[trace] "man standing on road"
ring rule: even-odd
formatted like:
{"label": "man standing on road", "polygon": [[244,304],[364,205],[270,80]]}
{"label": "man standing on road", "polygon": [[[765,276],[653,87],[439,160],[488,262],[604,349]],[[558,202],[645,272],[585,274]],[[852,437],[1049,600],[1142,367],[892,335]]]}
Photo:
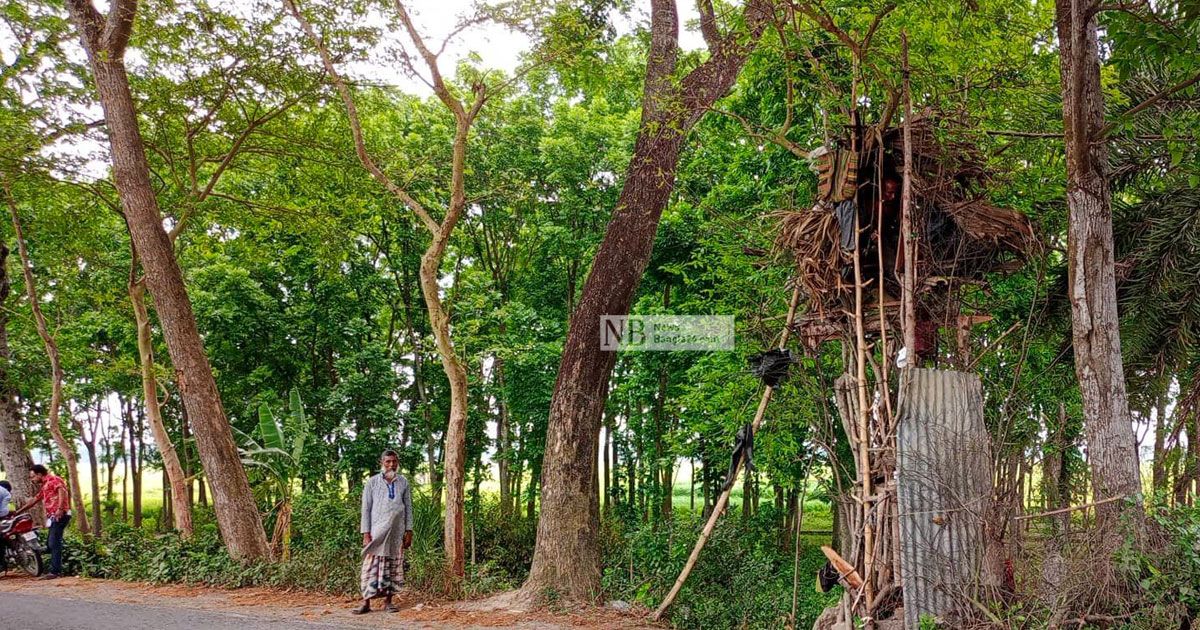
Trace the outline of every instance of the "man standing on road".
{"label": "man standing on road", "polygon": [[412,507],[410,487],[407,479],[398,473],[398,457],[395,451],[386,449],[381,456],[381,473],[371,477],[363,487],[360,531],[363,535],[363,558],[360,576],[360,585],[363,601],[361,607],[354,610],[354,614],[370,613],[370,599],[385,597],[384,611],[396,613],[399,609],[392,604],[393,594],[404,585],[403,562],[404,551],[412,545]]}
{"label": "man standing on road", "polygon": [[48,547],[51,553],[50,572],[38,578],[48,580],[60,577],[62,566],[63,535],[71,519],[69,508],[69,494],[65,482],[59,477],[49,472],[44,465],[36,464],[31,468],[30,477],[40,491],[12,515],[15,516],[25,512],[41,501],[44,505],[45,511],[48,517]]}

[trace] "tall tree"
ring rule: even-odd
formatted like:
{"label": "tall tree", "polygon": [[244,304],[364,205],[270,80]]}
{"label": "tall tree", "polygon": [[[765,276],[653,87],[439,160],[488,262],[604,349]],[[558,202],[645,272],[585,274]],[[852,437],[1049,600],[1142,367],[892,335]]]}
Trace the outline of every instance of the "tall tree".
{"label": "tall tree", "polygon": [[1100,526],[1112,526],[1125,505],[1141,510],[1141,488],[1136,443],[1129,410],[1118,322],[1110,182],[1106,171],[1108,158],[1105,138],[1105,102],[1100,80],[1099,40],[1097,26],[1098,1],[1082,2],[1056,0],[1056,26],[1060,49],[1060,69],[1067,171],[1069,296],[1072,314],[1072,334],[1076,373],[1080,383],[1095,499],[1126,497],[1129,501],[1110,502],[1097,508]]}
{"label": "tall tree", "polygon": [[0,241],[0,463],[13,486],[14,497],[23,500],[33,496],[35,489],[29,474],[33,462],[21,426],[21,417],[15,396],[15,388],[9,380],[8,367],[11,360],[8,339],[8,326],[9,312],[7,303],[11,292],[11,285],[7,272],[7,260],[10,252],[6,244]]}
{"label": "tall tree", "polygon": [[182,273],[163,223],[150,175],[124,59],[139,3],[135,0],[113,0],[106,17],[98,11],[90,0],[68,0],[67,6],[88,59],[107,126],[114,182],[133,244],[139,254],[179,385],[180,395],[192,424],[200,457],[213,490],[215,511],[222,536],[231,555],[241,560],[271,557],[262,523],[228,423],[198,329]]}
{"label": "tall tree", "polygon": [[[163,468],[174,496],[185,496],[186,481],[180,459],[163,422],[154,365],[153,338],[149,315],[145,302],[145,277],[139,278],[136,273],[138,259],[135,251],[131,258],[131,266],[127,290],[135,315],[137,345],[139,358],[139,370],[141,378],[143,403],[155,444],[163,460]],[[183,501],[172,511],[173,525],[184,538],[190,538],[193,533],[191,506]]]}
{"label": "tall tree", "polygon": [[87,513],[83,503],[74,444],[63,435],[60,419],[60,415],[63,404],[63,385],[64,373],[57,341],[51,333],[40,306],[37,290],[16,204],[10,186],[6,181],[4,191],[18,247],[27,294],[38,334],[41,339],[51,365],[52,379],[52,392],[48,412],[48,425],[56,445],[67,463],[71,499],[78,517],[77,524],[79,531],[86,535],[90,531],[86,518]]}
{"label": "tall tree", "polygon": [[[397,0],[394,4],[397,15],[429,75],[429,83],[438,99],[453,116],[454,130],[450,168],[450,195],[439,223],[428,208],[382,170],[368,152],[354,99],[347,84],[335,67],[333,57],[325,43],[292,0],[285,0],[287,7],[318,51],[325,69],[342,99],[350,123],[357,155],[364,168],[400,202],[406,206],[432,237],[422,257],[419,276],[421,288],[439,356],[450,387],[450,408],[443,452],[446,496],[444,516],[444,536],[448,578],[457,582],[465,575],[464,498],[468,397],[466,364],[455,349],[450,330],[450,314],[440,294],[440,271],[450,239],[467,206],[465,187],[468,142],[472,127],[489,95],[487,85],[481,80],[473,84],[469,98],[460,97],[442,75],[437,53],[430,49],[412,21],[405,3]],[[410,72],[417,74],[411,58],[403,56]]]}
{"label": "tall tree", "polygon": [[542,506],[532,567],[523,590],[534,597],[550,588],[578,600],[592,599],[599,593],[601,568],[598,534],[599,503],[593,468],[602,416],[616,353],[599,349],[601,316],[627,314],[650,257],[659,219],[670,198],[680,156],[687,134],[718,98],[729,92],[748,56],[773,17],[769,0],[748,0],[743,11],[745,31],[735,28],[722,35],[711,1],[699,0],[700,26],[710,54],[707,60],[679,79],[678,10],[674,0],[652,0],[650,46],[647,57],[641,123],[625,183],[571,319],[551,405],[542,474]]}

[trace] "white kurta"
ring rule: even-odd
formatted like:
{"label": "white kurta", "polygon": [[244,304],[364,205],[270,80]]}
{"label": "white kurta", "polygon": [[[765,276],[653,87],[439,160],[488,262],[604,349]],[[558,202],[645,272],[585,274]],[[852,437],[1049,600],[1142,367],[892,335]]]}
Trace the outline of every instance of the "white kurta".
{"label": "white kurta", "polygon": [[412,529],[412,507],[410,487],[406,478],[398,473],[389,492],[389,483],[383,479],[382,474],[377,474],[368,479],[363,488],[360,533],[371,533],[372,541],[362,549],[364,554],[386,557],[400,557],[402,553],[402,544],[404,532]]}

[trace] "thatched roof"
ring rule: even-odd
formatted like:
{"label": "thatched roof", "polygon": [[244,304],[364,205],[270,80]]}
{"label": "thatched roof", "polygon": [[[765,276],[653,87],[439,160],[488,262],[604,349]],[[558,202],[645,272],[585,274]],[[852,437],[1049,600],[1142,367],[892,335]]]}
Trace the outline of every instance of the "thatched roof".
{"label": "thatched roof", "polygon": [[[1021,213],[992,204],[986,197],[994,182],[981,152],[973,143],[958,138],[937,118],[928,114],[911,122],[913,163],[912,178],[914,227],[920,236],[918,287],[927,287],[931,278],[974,279],[986,272],[1001,270],[1024,258],[1039,246],[1029,219]],[[842,271],[850,260],[839,248],[839,227],[829,204],[817,203],[814,207],[779,212],[776,244],[794,255],[801,283],[810,298],[810,311],[841,310],[854,285],[842,279]],[[868,132],[864,140],[859,177],[860,191],[875,186],[878,149],[877,138]],[[903,129],[896,127],[883,132],[884,162],[898,173],[903,167]]]}

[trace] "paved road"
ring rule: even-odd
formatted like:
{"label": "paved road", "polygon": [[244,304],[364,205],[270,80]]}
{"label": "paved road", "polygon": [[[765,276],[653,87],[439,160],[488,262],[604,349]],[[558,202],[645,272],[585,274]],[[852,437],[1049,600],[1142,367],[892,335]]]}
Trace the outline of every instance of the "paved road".
{"label": "paved road", "polygon": [[305,630],[331,630],[345,626],[294,619],[274,619],[231,612],[210,611],[176,607],[153,607],[134,604],[112,603],[58,598],[14,592],[0,592],[0,627],[13,630],[111,630],[116,627],[125,630],[279,630],[285,628],[299,628]]}

